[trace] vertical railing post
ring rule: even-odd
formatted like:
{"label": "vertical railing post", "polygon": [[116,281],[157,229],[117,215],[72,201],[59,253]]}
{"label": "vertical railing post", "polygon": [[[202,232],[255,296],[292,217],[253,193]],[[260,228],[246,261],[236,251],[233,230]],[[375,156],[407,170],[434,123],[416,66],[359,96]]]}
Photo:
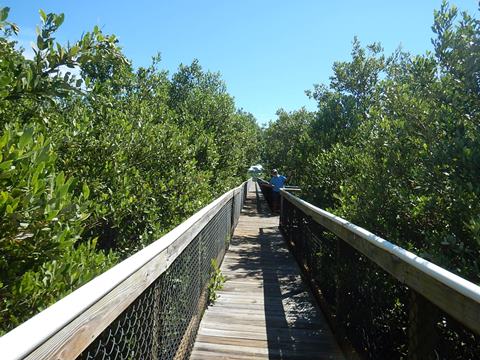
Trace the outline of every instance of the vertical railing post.
{"label": "vertical railing post", "polygon": [[436,324],[438,317],[438,311],[436,307],[414,290],[410,289],[409,292],[409,320],[408,337],[409,341],[408,348],[408,360],[431,360],[438,359],[439,357],[435,350],[438,339]]}

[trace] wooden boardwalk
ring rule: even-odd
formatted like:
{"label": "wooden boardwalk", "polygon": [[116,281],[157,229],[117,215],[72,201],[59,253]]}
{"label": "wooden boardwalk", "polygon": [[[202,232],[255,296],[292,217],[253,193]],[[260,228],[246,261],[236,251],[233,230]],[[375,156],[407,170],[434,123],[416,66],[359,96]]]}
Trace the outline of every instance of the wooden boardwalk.
{"label": "wooden boardwalk", "polygon": [[278,217],[270,215],[260,194],[256,190],[256,183],[249,190],[247,200],[221,269],[227,280],[215,304],[207,309],[202,320],[193,351],[189,359],[340,359],[344,358],[321,312],[316,306],[312,297],[302,282],[299,269],[294,259],[287,249],[278,228]]}

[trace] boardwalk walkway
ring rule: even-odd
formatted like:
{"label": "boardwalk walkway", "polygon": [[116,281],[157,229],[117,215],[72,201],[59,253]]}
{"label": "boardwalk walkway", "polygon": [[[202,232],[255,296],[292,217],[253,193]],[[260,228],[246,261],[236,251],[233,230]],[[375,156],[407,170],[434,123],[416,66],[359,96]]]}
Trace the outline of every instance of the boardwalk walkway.
{"label": "boardwalk walkway", "polygon": [[205,312],[190,359],[344,359],[323,316],[314,304],[312,297],[302,282],[299,268],[285,246],[284,241],[278,229],[278,217],[269,214],[256,184],[252,184],[249,190],[247,200],[221,269],[227,280],[217,302]]}

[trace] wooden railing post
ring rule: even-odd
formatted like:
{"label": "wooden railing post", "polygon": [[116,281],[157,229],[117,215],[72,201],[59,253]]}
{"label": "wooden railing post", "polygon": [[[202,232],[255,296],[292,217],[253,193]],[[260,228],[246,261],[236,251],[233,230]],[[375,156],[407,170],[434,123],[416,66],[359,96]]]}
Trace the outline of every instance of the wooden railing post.
{"label": "wooden railing post", "polygon": [[409,320],[408,337],[409,341],[408,348],[408,360],[434,360],[439,358],[439,357],[435,350],[438,339],[436,324],[438,317],[438,311],[436,307],[417,292],[411,289],[409,291]]}

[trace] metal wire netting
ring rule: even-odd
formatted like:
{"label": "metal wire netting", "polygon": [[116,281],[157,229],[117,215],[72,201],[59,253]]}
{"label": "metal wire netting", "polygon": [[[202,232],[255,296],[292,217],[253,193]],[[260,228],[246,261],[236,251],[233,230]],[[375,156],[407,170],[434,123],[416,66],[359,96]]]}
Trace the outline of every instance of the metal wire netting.
{"label": "metal wire netting", "polygon": [[246,185],[240,192],[227,202],[190,243],[165,272],[157,279],[114,321],[88,346],[78,358],[87,360],[96,359],[188,359],[193,346],[200,321],[208,302],[208,284],[212,271],[212,258],[220,263],[228,247],[230,238],[241,211],[246,193]]}
{"label": "metal wire netting", "polygon": [[267,202],[267,203],[271,210],[273,207],[273,201],[272,188],[268,186],[269,183],[261,179],[258,179],[257,182],[259,185],[262,192],[264,198]]}
{"label": "metal wire netting", "polygon": [[400,359],[404,358],[417,359],[480,359],[480,337],[442,311],[420,295],[404,285],[356,250],[308,216],[284,197],[280,222],[282,231],[294,255],[314,288],[321,291],[321,302],[326,313],[330,315],[340,333],[344,335],[357,352],[370,359]]}
{"label": "metal wire netting", "polygon": [[241,212],[242,209],[247,196],[248,188],[248,184],[249,183],[245,182],[242,187],[241,191],[234,195],[233,200],[234,204],[232,208],[233,209],[232,216],[232,221],[233,225],[232,230],[237,226]]}

